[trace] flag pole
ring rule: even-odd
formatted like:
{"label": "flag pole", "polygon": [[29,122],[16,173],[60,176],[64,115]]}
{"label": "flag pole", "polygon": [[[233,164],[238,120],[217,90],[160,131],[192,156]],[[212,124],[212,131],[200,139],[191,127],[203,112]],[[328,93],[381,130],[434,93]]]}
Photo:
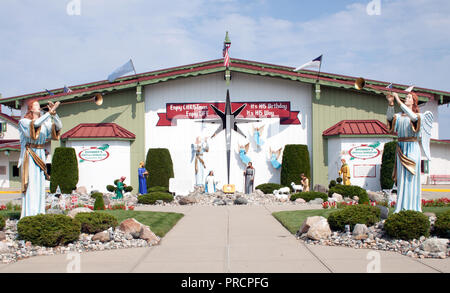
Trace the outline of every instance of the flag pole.
{"label": "flag pole", "polygon": [[134,65],[134,64],[131,58],[130,57],[131,64],[132,64],[135,75],[137,75]]}
{"label": "flag pole", "polygon": [[319,64],[319,69],[316,82],[317,84],[319,81],[319,80],[321,69],[322,61],[323,53],[321,56],[320,66]]}

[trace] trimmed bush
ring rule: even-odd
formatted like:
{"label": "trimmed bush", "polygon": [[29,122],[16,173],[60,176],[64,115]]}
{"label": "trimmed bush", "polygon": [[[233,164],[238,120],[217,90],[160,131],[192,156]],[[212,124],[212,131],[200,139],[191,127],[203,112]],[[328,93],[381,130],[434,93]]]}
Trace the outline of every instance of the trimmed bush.
{"label": "trimmed bush", "polygon": [[98,192],[91,194],[91,197],[95,199],[96,198],[100,196],[101,197],[103,197],[103,194],[99,192]]}
{"label": "trimmed bush", "polygon": [[310,164],[308,148],[306,145],[286,145],[283,152],[283,157],[281,171],[281,177],[280,181],[281,185],[288,186],[291,188],[291,183],[293,182],[298,185],[300,184],[301,180],[300,174],[304,173],[307,178],[311,179],[310,172]]}
{"label": "trimmed bush", "polygon": [[174,177],[173,165],[170,153],[168,149],[158,148],[154,149],[149,149],[147,154],[145,166],[149,173],[149,177],[147,181],[147,188],[156,186],[160,186],[169,187],[169,179]]}
{"label": "trimmed bush", "polygon": [[324,202],[328,200],[328,196],[326,193],[310,191],[311,192],[302,192],[291,195],[290,199],[291,201],[295,201],[296,199],[301,198],[308,202],[317,198],[319,198],[323,199]]}
{"label": "trimmed bush", "polygon": [[54,247],[60,245],[65,245],[79,239],[81,228],[81,224],[77,221],[65,215],[47,214],[40,214],[40,215],[25,217],[20,220],[17,225],[18,234],[20,240],[29,241],[35,245],[49,247]]}
{"label": "trimmed bush", "polygon": [[2,216],[0,216],[0,231],[3,230],[6,224],[5,218]]}
{"label": "trimmed bush", "polygon": [[355,205],[353,206],[348,206],[330,214],[328,218],[328,222],[332,230],[345,231],[345,226],[349,224],[352,231],[356,224],[364,224],[368,227],[371,226],[380,221],[380,211],[377,207],[362,205]]}
{"label": "trimmed bush", "polygon": [[112,185],[107,185],[106,189],[110,192],[114,193],[116,190],[118,188]]}
{"label": "trimmed bush", "polygon": [[168,187],[160,186],[153,186],[155,187],[151,187],[147,189],[147,193],[158,192],[162,192],[169,193],[169,189]]}
{"label": "trimmed bush", "polygon": [[94,206],[94,210],[105,210],[105,206],[103,198],[103,196],[96,196]]}
{"label": "trimmed bush", "polygon": [[337,184],[341,185],[340,184],[342,183],[343,179],[341,177],[337,177],[336,180]]}
{"label": "trimmed bush", "polygon": [[359,198],[358,203],[361,204],[365,204],[370,202],[369,199],[368,195],[366,190],[358,186],[348,185],[337,185],[329,189],[328,196],[331,197],[334,193],[338,193],[344,197],[348,197],[353,198],[351,197],[358,196]]}
{"label": "trimmed bush", "polygon": [[279,189],[285,186],[279,184],[273,183],[264,183],[266,184],[261,184],[255,187],[255,191],[257,189],[261,190],[264,194],[273,194],[273,191]]}
{"label": "trimmed bush", "polygon": [[392,189],[393,187],[394,182],[392,177],[393,169],[394,169],[396,150],[397,144],[396,140],[392,142],[386,143],[384,146],[382,158],[382,162],[380,172],[380,180],[381,188],[384,189]]}
{"label": "trimmed bush", "polygon": [[52,172],[50,180],[50,192],[55,193],[58,185],[60,186],[61,192],[65,194],[71,194],[73,189],[75,189],[79,179],[79,175],[78,164],[74,148],[60,147],[55,149],[54,154],[52,158]]}
{"label": "trimmed bush", "polygon": [[438,215],[437,216],[434,227],[434,233],[439,236],[441,237],[450,238],[450,210],[447,211],[442,213]]}
{"label": "trimmed bush", "polygon": [[19,220],[21,215],[21,211],[5,211],[7,212],[2,212],[2,216],[1,214],[0,219],[3,215],[3,217],[6,221],[7,219],[14,220]]}
{"label": "trimmed bush", "polygon": [[407,240],[418,239],[422,236],[428,237],[430,233],[430,224],[429,220],[427,216],[420,212],[413,211],[407,210],[409,211],[401,211],[388,217],[384,224],[384,229],[388,235],[392,238],[397,239]]}
{"label": "trimmed bush", "polygon": [[111,227],[115,228],[118,224],[117,218],[110,214],[95,212],[90,213],[78,213],[75,218],[81,225],[81,232],[91,234],[93,234],[104,231]]}
{"label": "trimmed bush", "polygon": [[338,184],[337,183],[335,180],[331,180],[328,187],[330,189]]}
{"label": "trimmed bush", "polygon": [[124,188],[124,192],[131,192],[133,189],[133,187],[131,186],[127,186]]}
{"label": "trimmed bush", "polygon": [[170,193],[160,192],[153,192],[151,193],[138,196],[138,203],[145,204],[149,204],[154,205],[157,200],[161,200],[165,202],[169,202],[173,201],[174,198],[173,197]]}

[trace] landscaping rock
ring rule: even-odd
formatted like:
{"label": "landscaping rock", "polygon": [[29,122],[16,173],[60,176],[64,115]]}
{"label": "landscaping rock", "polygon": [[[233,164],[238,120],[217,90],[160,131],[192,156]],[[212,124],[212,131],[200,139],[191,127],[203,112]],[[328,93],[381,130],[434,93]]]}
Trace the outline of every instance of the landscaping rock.
{"label": "landscaping rock", "polygon": [[6,240],[6,234],[4,232],[0,231],[0,241]]}
{"label": "landscaping rock", "polygon": [[222,199],[216,198],[213,202],[213,204],[218,205],[226,205],[226,204]]}
{"label": "landscaping rock", "polygon": [[332,198],[335,199],[336,202],[342,202],[343,200],[343,196],[337,193],[333,193]]}
{"label": "landscaping rock", "polygon": [[46,212],[46,214],[59,214],[64,215],[64,211],[60,209],[48,209]]}
{"label": "landscaping rock", "polygon": [[431,212],[428,212],[424,213],[424,215],[430,218],[431,217],[436,217],[436,214]]}
{"label": "landscaping rock", "polygon": [[324,186],[319,184],[316,184],[313,189],[313,191],[325,193],[328,193],[328,189]]}
{"label": "landscaping rock", "polygon": [[86,187],[82,186],[81,186],[76,189],[76,193],[80,195],[86,195],[88,194],[87,191]]}
{"label": "landscaping rock", "polygon": [[9,252],[9,248],[7,243],[5,242],[0,242],[0,254],[3,253],[7,253]]}
{"label": "landscaping rock", "polygon": [[366,225],[364,224],[356,224],[355,226],[352,234],[353,234],[354,239],[359,240],[363,240],[368,238],[368,233],[369,231]]}
{"label": "landscaping rock", "polygon": [[155,245],[159,243],[160,239],[159,237],[152,232],[148,226],[143,226],[141,230],[140,237],[138,238],[145,240],[152,245]]}
{"label": "landscaping rock", "polygon": [[131,234],[134,238],[139,238],[140,236],[141,230],[143,225],[139,222],[133,218],[129,218],[121,222],[118,229],[126,234],[127,233]]}
{"label": "landscaping rock", "polygon": [[109,206],[111,203],[110,198],[106,195],[105,194],[101,197],[103,197],[103,199],[105,206]]}
{"label": "landscaping rock", "polygon": [[327,239],[330,235],[331,237],[331,230],[327,221],[325,217],[312,225],[309,229],[307,233],[307,237],[314,240]]}
{"label": "landscaping rock", "polygon": [[297,198],[295,201],[295,203],[302,204],[306,203],[306,201],[305,200],[301,198]]}
{"label": "landscaping rock", "polygon": [[322,198],[317,198],[308,202],[311,204],[316,204],[320,205],[324,202]]}
{"label": "landscaping rock", "polygon": [[300,234],[307,233],[311,226],[320,221],[325,219],[325,220],[327,219],[321,216],[314,216],[312,217],[308,217],[303,223],[300,229],[299,230],[298,234]]}
{"label": "landscaping rock", "polygon": [[380,216],[381,220],[387,219],[389,214],[389,209],[387,207],[383,206],[381,206],[377,205],[377,207],[380,211]]}
{"label": "landscaping rock", "polygon": [[234,204],[237,205],[245,205],[249,202],[243,197],[239,197],[235,199]]}
{"label": "landscaping rock", "polygon": [[380,193],[376,192],[374,192],[367,190],[367,192],[368,196],[371,201],[380,202],[385,200],[384,197],[384,195]]}
{"label": "landscaping rock", "polygon": [[110,233],[106,231],[101,232],[97,233],[92,237],[92,241],[97,241],[97,240],[101,242],[107,242],[111,240],[110,235]]}
{"label": "landscaping rock", "polygon": [[422,243],[421,248],[423,250],[427,252],[438,253],[444,252],[445,254],[447,251],[447,245],[449,240],[447,239],[433,238],[431,238]]}
{"label": "landscaping rock", "polygon": [[256,189],[255,192],[256,195],[259,196],[264,196],[264,192],[260,191],[262,190]]}
{"label": "landscaping rock", "polygon": [[164,203],[164,201],[162,200],[156,200],[155,203],[157,205],[163,205]]}
{"label": "landscaping rock", "polygon": [[193,196],[186,196],[182,197],[179,201],[179,204],[182,205],[194,204],[198,202],[197,201],[195,197]]}
{"label": "landscaping rock", "polygon": [[79,207],[81,208],[76,208],[70,211],[68,214],[69,217],[73,218],[79,213],[87,213],[94,212],[91,209],[83,207]]}
{"label": "landscaping rock", "polygon": [[358,196],[354,196],[353,199],[354,201],[358,202],[359,201],[359,197]]}

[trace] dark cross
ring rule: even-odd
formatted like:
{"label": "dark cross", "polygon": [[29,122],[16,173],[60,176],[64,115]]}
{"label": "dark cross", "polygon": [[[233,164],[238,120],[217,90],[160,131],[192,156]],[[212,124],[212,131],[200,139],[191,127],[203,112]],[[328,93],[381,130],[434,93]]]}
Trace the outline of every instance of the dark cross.
{"label": "dark cross", "polygon": [[212,104],[210,104],[211,107],[219,117],[218,119],[210,119],[198,121],[204,123],[221,124],[211,138],[215,137],[218,134],[223,130],[225,130],[226,141],[227,159],[227,165],[228,185],[230,182],[230,167],[231,145],[231,137],[232,129],[240,134],[245,137],[246,137],[236,124],[241,123],[259,122],[262,120],[248,119],[236,118],[244,109],[246,107],[246,103],[233,112],[231,112],[231,105],[229,93],[229,90],[227,90],[226,103],[225,108],[225,112],[220,111],[217,107]]}

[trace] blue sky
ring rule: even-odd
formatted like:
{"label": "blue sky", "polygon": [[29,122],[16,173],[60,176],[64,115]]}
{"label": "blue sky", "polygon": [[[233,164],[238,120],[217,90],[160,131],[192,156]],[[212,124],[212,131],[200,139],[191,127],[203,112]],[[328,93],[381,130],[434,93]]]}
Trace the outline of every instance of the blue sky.
{"label": "blue sky", "polygon": [[[366,9],[371,0],[310,1],[280,0],[172,0],[160,1],[138,0],[80,0],[80,15],[67,15],[67,5],[75,0],[2,0],[0,8],[0,93],[6,97],[55,88],[102,80],[118,66],[132,58],[138,73],[213,59],[220,58],[225,31],[229,31],[232,44],[230,51],[232,57],[296,67],[324,53],[322,71],[406,84],[414,84],[421,87],[450,91],[450,0],[381,0],[380,15],[368,15]],[[442,106],[438,117],[441,125],[450,125],[450,108]],[[440,126],[440,138],[450,139],[450,129]]]}

